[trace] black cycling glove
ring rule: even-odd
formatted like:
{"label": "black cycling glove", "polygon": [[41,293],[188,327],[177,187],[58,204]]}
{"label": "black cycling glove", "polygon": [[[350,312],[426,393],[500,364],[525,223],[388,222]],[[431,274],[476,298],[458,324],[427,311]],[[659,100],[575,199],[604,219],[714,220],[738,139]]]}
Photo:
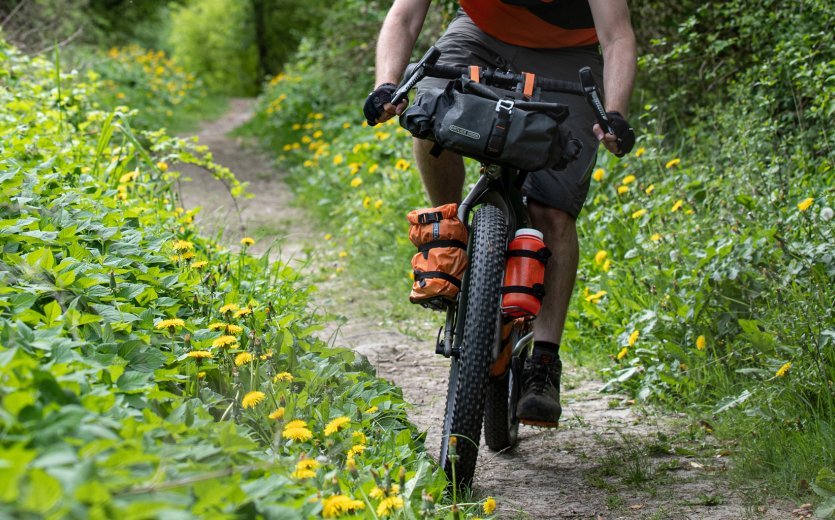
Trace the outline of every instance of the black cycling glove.
{"label": "black cycling glove", "polygon": [[618,140],[617,140],[619,152],[615,154],[618,157],[623,157],[632,150],[636,141],[636,137],[633,129],[629,123],[623,117],[619,112],[616,111],[606,112],[606,115],[609,120],[610,126]]}
{"label": "black cycling glove", "polygon": [[378,122],[379,117],[384,113],[384,105],[391,102],[394,93],[397,87],[391,83],[384,83],[371,92],[366,99],[363,108],[363,112],[369,126],[375,126]]}

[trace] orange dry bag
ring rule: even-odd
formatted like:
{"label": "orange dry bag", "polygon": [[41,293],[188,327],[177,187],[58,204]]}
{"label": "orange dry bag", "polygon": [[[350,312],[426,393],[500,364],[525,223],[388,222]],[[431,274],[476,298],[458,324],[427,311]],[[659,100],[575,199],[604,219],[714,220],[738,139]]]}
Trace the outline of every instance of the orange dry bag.
{"label": "orange dry bag", "polygon": [[467,227],[457,218],[457,204],[448,204],[435,208],[421,209],[410,212],[407,217],[411,225],[409,238],[418,249],[412,260],[414,280],[410,297],[411,302],[436,307],[439,301],[453,301],[460,289],[461,281],[467,265]]}
{"label": "orange dry bag", "polygon": [[502,290],[502,311],[504,315],[511,317],[534,317],[539,313],[544,295],[544,278],[546,262],[551,255],[550,250],[544,245],[542,233],[534,229],[525,228],[517,230],[513,241],[509,244],[504,282]]}

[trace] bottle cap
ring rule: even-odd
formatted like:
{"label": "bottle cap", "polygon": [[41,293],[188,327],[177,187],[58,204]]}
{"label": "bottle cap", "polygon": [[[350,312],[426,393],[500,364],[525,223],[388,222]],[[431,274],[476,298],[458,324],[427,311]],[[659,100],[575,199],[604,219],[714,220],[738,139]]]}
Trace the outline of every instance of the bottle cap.
{"label": "bottle cap", "polygon": [[523,236],[533,236],[541,240],[544,240],[544,235],[539,231],[535,229],[531,228],[522,228],[517,230],[515,234],[516,238]]}

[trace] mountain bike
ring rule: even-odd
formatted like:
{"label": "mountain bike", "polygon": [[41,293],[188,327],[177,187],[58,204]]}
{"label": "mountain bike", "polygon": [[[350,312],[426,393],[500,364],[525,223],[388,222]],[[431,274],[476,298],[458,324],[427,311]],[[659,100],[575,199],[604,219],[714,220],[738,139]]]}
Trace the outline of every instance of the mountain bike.
{"label": "mountain bike", "polygon": [[[439,461],[452,482],[468,486],[474,475],[483,424],[485,441],[490,450],[505,450],[517,444],[520,421],[515,413],[524,361],[533,340],[531,319],[502,317],[501,294],[507,247],[518,229],[532,227],[520,189],[528,173],[517,168],[494,164],[481,158],[480,178],[459,205],[458,218],[468,227],[469,239],[467,246],[469,264],[455,301],[447,305],[445,324],[438,332],[435,352],[451,360]],[[595,117],[603,129],[612,133],[591,70],[587,67],[579,71],[580,82],[576,83],[487,68],[477,69],[478,82],[511,92],[519,101],[534,92],[550,91],[585,96],[594,110]],[[473,68],[437,65],[440,51],[433,46],[418,63],[410,65],[391,102],[397,106],[422,78],[431,77],[452,80],[475,73]],[[453,444],[455,456],[449,457]]]}

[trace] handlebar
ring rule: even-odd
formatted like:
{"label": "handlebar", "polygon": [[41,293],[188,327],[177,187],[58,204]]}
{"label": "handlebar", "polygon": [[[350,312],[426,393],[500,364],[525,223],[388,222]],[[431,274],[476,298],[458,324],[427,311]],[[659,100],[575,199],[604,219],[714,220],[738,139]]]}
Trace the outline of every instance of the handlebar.
{"label": "handlebar", "polygon": [[[585,96],[594,113],[596,121],[606,133],[614,134],[601,100],[600,92],[593,75],[590,67],[584,67],[579,70],[579,83],[536,76],[534,86],[542,91],[555,92],[581,96]],[[442,53],[438,48],[432,46],[418,63],[410,64],[406,71],[405,78],[393,95],[391,103],[396,106],[404,100],[411,89],[421,80],[426,77],[433,77],[453,80],[470,73],[469,67],[444,65],[436,64]],[[502,88],[514,90],[525,82],[525,75],[491,68],[480,68],[480,82]]]}

